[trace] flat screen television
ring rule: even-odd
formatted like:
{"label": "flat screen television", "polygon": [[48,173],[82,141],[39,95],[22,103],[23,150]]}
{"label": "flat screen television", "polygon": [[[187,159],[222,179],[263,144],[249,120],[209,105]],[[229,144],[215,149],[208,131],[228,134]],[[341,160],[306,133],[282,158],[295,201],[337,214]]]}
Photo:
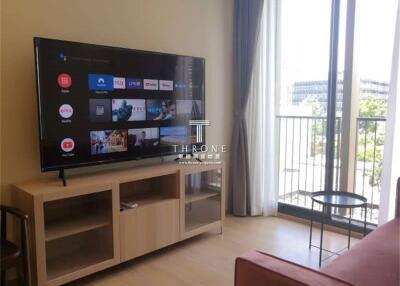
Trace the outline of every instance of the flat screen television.
{"label": "flat screen television", "polygon": [[41,38],[34,38],[39,121],[41,165],[42,171],[61,170],[69,168],[144,158],[165,156],[186,151],[179,146],[188,146],[188,150],[204,144],[205,136],[200,141],[196,136],[196,126],[189,126],[189,120],[205,120],[205,62],[204,58],[136,50]]}

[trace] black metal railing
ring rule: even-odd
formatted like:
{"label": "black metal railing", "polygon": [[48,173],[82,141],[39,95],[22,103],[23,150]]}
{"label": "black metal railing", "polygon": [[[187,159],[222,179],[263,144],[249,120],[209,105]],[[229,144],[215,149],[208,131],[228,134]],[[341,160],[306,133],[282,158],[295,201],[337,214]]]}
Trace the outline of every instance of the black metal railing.
{"label": "black metal railing", "polygon": [[[357,120],[357,125],[355,159],[354,186],[353,192],[364,196],[368,199],[367,218],[370,223],[377,224],[378,220],[380,195],[381,175],[383,159],[384,139],[386,120],[385,118],[358,117]],[[363,213],[359,213],[360,218],[363,217]]]}
{"label": "black metal railing", "polygon": [[[280,202],[311,209],[310,193],[324,190],[326,137],[326,117],[310,116],[277,116],[279,132],[279,196]],[[382,118],[358,118],[357,122],[355,166],[354,192],[365,196],[369,199],[368,218],[369,223],[376,223],[379,206],[379,194],[380,172],[379,166],[382,164],[383,140],[381,140],[385,128],[380,125],[386,120]],[[340,172],[340,158],[342,119],[337,116],[336,121],[335,144],[334,179],[334,190],[339,190]],[[362,212],[354,214],[355,219],[363,216]],[[369,188],[366,182],[371,182]]]}

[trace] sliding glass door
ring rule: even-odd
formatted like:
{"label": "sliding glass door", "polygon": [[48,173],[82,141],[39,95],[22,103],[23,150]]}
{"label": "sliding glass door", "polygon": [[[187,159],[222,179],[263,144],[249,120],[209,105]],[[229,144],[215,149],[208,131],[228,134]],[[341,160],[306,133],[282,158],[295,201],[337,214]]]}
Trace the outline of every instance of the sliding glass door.
{"label": "sliding glass door", "polygon": [[356,107],[356,119],[355,130],[356,144],[353,156],[354,163],[354,180],[352,191],[367,197],[369,205],[367,218],[369,222],[376,224],[378,223],[383,152],[387,107],[392,57],[397,4],[397,0],[358,0],[356,6],[356,35],[358,43],[355,47],[354,64],[358,72],[353,80],[357,88],[352,96],[358,98],[359,103]]}
{"label": "sliding glass door", "polygon": [[[279,100],[279,107],[277,118],[279,129],[279,191],[280,211],[307,216],[307,211],[311,206],[310,196],[311,192],[328,190],[353,192],[366,196],[368,200],[368,222],[376,225],[379,212],[380,175],[383,156],[383,141],[385,126],[386,106],[395,21],[396,0],[278,0],[277,17],[278,53],[276,70],[277,74],[277,96]],[[333,219],[340,219],[347,214],[332,209],[328,215]],[[355,218],[363,218],[363,212],[355,213]]]}
{"label": "sliding glass door", "polygon": [[277,118],[280,132],[279,179],[279,196],[281,202],[307,208],[311,208],[310,192],[319,191],[324,189],[325,168],[326,124],[328,89],[327,89],[329,62],[331,0],[283,0],[278,2],[278,45],[277,88],[279,96],[279,114]]}

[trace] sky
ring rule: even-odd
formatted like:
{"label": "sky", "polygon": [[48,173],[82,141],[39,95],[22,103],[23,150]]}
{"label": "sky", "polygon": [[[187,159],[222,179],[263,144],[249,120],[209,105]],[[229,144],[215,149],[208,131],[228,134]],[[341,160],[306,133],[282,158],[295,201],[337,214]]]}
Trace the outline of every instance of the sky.
{"label": "sky", "polygon": [[[326,80],[328,76],[329,60],[329,42],[331,6],[331,0],[280,0],[282,5],[281,40],[282,66],[283,85],[287,85],[294,81],[311,80]],[[388,82],[390,77],[391,62],[397,4],[397,0],[357,0],[357,10],[359,21],[356,29],[358,49],[357,68],[360,78],[366,78]],[[342,0],[341,11],[339,53],[339,71],[344,69],[344,39],[345,19],[347,0]]]}

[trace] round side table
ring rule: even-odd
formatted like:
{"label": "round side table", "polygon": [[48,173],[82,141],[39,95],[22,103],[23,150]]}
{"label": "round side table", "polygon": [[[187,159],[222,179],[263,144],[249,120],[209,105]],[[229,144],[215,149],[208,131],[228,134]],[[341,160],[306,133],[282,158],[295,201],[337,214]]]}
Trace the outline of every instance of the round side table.
{"label": "round side table", "polygon": [[[319,256],[319,267],[321,267],[322,257],[322,251],[324,250],[322,246],[323,239],[324,223],[325,212],[328,207],[347,208],[351,211],[350,212],[348,223],[348,243],[347,247],[349,250],[350,246],[351,228],[352,210],[355,208],[364,208],[364,236],[366,235],[367,215],[367,199],[363,196],[352,193],[340,191],[322,191],[318,192],[311,193],[312,205],[312,212],[310,226],[310,232],[309,249],[311,246],[319,248],[320,251]],[[319,247],[312,245],[312,233],[313,223],[314,207],[314,203],[322,204],[321,221],[321,226],[320,243]],[[335,255],[339,255],[339,253],[328,251]]]}

